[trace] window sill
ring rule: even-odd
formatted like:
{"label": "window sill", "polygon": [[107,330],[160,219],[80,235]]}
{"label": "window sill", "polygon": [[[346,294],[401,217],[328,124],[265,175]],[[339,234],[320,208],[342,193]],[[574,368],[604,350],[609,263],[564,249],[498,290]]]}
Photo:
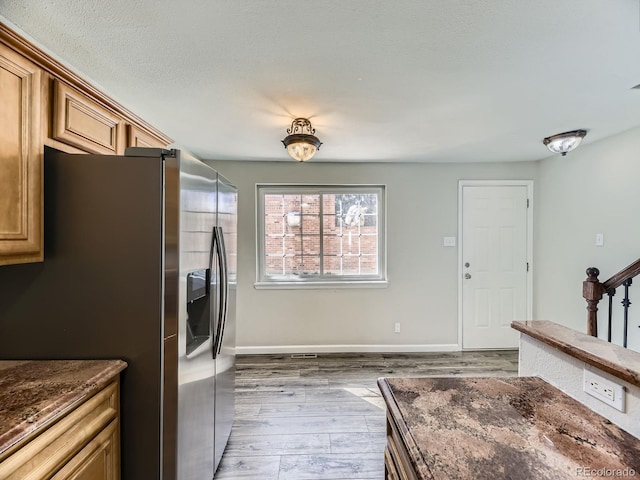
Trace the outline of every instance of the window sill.
{"label": "window sill", "polygon": [[258,282],[254,283],[254,289],[331,289],[354,288],[361,288],[365,289],[370,288],[388,288],[388,281],[384,280],[372,280],[370,281],[332,281],[314,282],[310,281],[286,282],[287,281]]}

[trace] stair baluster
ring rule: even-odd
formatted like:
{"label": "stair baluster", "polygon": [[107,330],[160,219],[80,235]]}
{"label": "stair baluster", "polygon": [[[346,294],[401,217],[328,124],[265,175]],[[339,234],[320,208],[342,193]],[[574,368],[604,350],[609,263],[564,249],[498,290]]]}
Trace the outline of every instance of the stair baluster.
{"label": "stair baluster", "polygon": [[631,303],[629,299],[629,288],[632,283],[632,279],[630,278],[623,283],[624,288],[624,297],[621,303],[622,303],[624,310],[623,342],[623,346],[626,348],[627,347],[628,327],[628,313]]}
{"label": "stair baluster", "polygon": [[616,289],[610,289],[606,292],[609,298],[608,313],[608,334],[607,338],[608,342],[611,342],[612,338],[612,328],[613,306],[613,298],[615,295]]}

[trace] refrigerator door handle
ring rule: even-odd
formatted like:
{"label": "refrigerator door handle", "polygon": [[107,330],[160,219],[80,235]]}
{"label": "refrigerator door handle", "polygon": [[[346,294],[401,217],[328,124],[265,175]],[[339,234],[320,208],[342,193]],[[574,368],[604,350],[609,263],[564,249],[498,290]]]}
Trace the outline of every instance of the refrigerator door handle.
{"label": "refrigerator door handle", "polygon": [[228,272],[227,253],[224,238],[224,233],[222,227],[217,227],[219,230],[219,236],[221,251],[222,262],[221,263],[223,272],[222,281],[222,288],[224,293],[222,298],[223,312],[217,352],[219,354],[221,350],[228,316],[228,301],[229,281]]}
{"label": "refrigerator door handle", "polygon": [[218,266],[220,274],[218,278],[219,287],[218,304],[217,313],[218,311],[217,327],[214,333],[214,338],[212,352],[213,359],[220,353],[222,345],[222,340],[227,317],[228,277],[226,258],[226,251],[224,243],[224,235],[221,227],[218,226],[213,228],[213,242],[218,258]]}
{"label": "refrigerator door handle", "polygon": [[[219,261],[220,256],[218,252],[219,250],[215,228],[213,227],[211,243],[209,266],[210,277],[209,278],[209,288],[211,298],[215,298],[216,302],[219,297],[218,292],[214,290],[213,285],[214,282],[219,283],[220,281],[219,268],[220,270]],[[212,302],[209,308],[209,333],[211,341],[212,358],[216,358],[215,336],[217,326],[215,322],[218,311],[218,306]],[[215,260],[219,260],[217,266]]]}

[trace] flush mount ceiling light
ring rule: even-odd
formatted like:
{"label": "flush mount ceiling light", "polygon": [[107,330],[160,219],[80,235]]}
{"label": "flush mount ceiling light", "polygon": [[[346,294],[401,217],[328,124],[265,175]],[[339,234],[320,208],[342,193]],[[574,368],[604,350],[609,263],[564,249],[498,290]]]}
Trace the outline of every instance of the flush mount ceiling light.
{"label": "flush mount ceiling light", "polygon": [[312,158],[323,143],[315,136],[315,130],[308,119],[304,118],[296,118],[292,123],[290,128],[287,129],[288,136],[283,139],[282,142],[287,150],[291,157],[300,162],[306,161]]}
{"label": "flush mount ceiling light", "polygon": [[586,136],[587,132],[586,130],[576,130],[554,135],[543,139],[543,142],[552,153],[560,153],[563,157],[570,151],[576,148],[581,143],[582,139]]}

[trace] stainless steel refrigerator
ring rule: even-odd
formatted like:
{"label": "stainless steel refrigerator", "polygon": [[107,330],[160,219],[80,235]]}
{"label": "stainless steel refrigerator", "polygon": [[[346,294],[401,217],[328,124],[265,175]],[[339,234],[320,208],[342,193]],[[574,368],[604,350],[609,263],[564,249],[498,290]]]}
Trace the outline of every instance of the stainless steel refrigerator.
{"label": "stainless steel refrigerator", "polygon": [[237,190],[212,168],[175,150],[131,148],[122,156],[70,155],[45,148],[45,263],[0,267],[0,359],[59,359],[122,358],[130,365],[122,374],[121,397],[122,480],[212,480],[233,424],[235,363],[235,294],[237,255]]}

